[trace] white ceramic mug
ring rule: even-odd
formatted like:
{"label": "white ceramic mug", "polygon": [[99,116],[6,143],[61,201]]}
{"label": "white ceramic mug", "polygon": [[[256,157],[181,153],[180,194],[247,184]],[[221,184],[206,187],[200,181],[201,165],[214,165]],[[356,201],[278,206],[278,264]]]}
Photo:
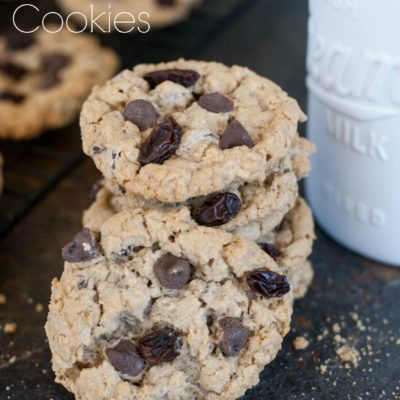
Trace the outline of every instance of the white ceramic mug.
{"label": "white ceramic mug", "polygon": [[317,153],[313,159],[313,171],[306,183],[306,192],[317,220],[322,227],[339,242],[356,251],[373,259],[400,266],[400,21],[400,0],[310,0],[309,38],[307,59],[309,99],[308,110],[308,138],[317,144]]}

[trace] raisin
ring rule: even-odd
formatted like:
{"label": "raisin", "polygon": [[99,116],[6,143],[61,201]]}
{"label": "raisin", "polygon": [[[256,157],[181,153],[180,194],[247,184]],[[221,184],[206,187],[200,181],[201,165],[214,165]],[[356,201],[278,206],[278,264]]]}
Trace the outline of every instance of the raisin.
{"label": "raisin", "polygon": [[179,146],[182,134],[182,128],[177,123],[174,118],[170,116],[154,128],[149,136],[141,146],[139,156],[139,162],[143,165],[151,163],[161,164],[175,153]]}
{"label": "raisin", "polygon": [[182,344],[178,333],[171,329],[166,328],[154,332],[144,337],[139,340],[139,347],[141,355],[145,358],[148,363],[152,365],[157,365],[166,362],[171,362],[178,356]]}
{"label": "raisin", "polygon": [[252,272],[247,275],[247,283],[251,290],[258,293],[267,298],[277,298],[281,297],[290,291],[290,286],[286,276],[277,273],[269,270],[261,270]]}
{"label": "raisin", "polygon": [[201,76],[196,71],[183,69],[168,69],[164,70],[155,71],[148,73],[143,77],[149,84],[151,89],[153,89],[157,86],[165,81],[171,81],[175,83],[179,84],[187,88],[193,86],[198,80]]}
{"label": "raisin", "polygon": [[202,204],[193,206],[191,213],[192,217],[198,224],[211,227],[218,226],[225,224],[234,218],[241,210],[241,202],[238,196],[232,193],[227,192],[225,193],[220,193],[209,196],[206,199]]}

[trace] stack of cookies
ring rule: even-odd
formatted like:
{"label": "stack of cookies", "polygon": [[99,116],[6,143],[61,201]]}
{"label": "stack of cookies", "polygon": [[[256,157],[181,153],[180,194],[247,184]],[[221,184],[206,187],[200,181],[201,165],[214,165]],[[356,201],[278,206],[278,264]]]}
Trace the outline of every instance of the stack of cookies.
{"label": "stack of cookies", "polygon": [[236,399],[257,383],[263,367],[274,359],[290,326],[293,300],[304,295],[312,278],[312,268],[308,261],[314,236],[312,215],[306,203],[298,194],[298,180],[309,173],[309,157],[315,147],[297,134],[297,127],[305,118],[297,103],[272,82],[243,67],[227,67],[219,63],[180,60],[156,65],[140,65],[132,70],[122,72],[103,86],[95,88],[83,107],[81,117],[83,149],[94,161],[105,179],[92,190],[92,206],[84,213],[84,228],[63,250],[65,266],[62,278],[53,282],[52,299],[46,328],[53,355],[53,365],[58,381],[75,394],[77,399]]}

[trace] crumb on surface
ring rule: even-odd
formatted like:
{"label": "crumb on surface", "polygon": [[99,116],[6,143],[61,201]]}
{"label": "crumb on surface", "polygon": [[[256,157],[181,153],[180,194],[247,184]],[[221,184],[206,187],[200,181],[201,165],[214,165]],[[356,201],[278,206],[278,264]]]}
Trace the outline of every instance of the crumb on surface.
{"label": "crumb on surface", "polygon": [[0,294],[0,305],[2,305],[6,304],[7,300],[7,298],[5,294],[1,293]]}
{"label": "crumb on surface", "polygon": [[37,303],[35,307],[35,312],[38,313],[42,313],[44,309],[44,307],[42,303]]}
{"label": "crumb on surface", "polygon": [[16,332],[17,328],[17,324],[12,322],[10,323],[6,323],[4,326],[4,331],[5,333],[9,333],[11,334]]}
{"label": "crumb on surface", "polygon": [[343,345],[336,350],[336,353],[342,362],[349,363],[353,365],[354,366],[358,366],[359,360],[360,362],[360,357],[359,353],[357,349],[351,346],[347,345]]}
{"label": "crumb on surface", "polygon": [[299,336],[294,339],[292,343],[295,350],[303,350],[307,348],[309,344],[309,341],[305,338],[303,336]]}

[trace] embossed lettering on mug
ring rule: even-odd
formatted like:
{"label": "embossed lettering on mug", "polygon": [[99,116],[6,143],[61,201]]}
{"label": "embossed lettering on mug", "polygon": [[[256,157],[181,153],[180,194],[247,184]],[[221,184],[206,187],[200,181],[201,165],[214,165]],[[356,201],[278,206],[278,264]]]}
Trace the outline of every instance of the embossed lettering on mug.
{"label": "embossed lettering on mug", "polygon": [[348,215],[362,223],[370,225],[376,228],[382,228],[386,223],[387,219],[383,210],[367,205],[366,203],[355,199],[336,188],[333,184],[326,180],[322,184],[322,194]]}
{"label": "embossed lettering on mug", "polygon": [[358,10],[359,0],[326,0],[334,9],[340,12],[346,16],[351,18],[356,19],[358,14]]}
{"label": "embossed lettering on mug", "polygon": [[388,160],[388,154],[385,147],[389,139],[382,133],[379,134],[357,121],[348,118],[329,109],[326,109],[326,113],[327,131],[329,135],[354,152],[359,154],[385,162]]}
{"label": "embossed lettering on mug", "polygon": [[[347,114],[353,113],[356,118],[368,120],[392,116],[398,114],[397,108],[400,104],[400,57],[393,57],[383,53],[368,51],[359,54],[350,46],[339,43],[327,43],[326,39],[322,34],[317,32],[312,18],[309,20],[309,49],[307,59],[307,65],[309,73],[308,85],[311,91],[318,92],[318,86],[323,93],[315,93],[319,97],[324,96],[324,102],[336,102],[341,99],[356,100],[365,100],[365,105],[354,102],[347,104]],[[374,107],[368,104],[385,102],[389,105],[385,107]]]}

